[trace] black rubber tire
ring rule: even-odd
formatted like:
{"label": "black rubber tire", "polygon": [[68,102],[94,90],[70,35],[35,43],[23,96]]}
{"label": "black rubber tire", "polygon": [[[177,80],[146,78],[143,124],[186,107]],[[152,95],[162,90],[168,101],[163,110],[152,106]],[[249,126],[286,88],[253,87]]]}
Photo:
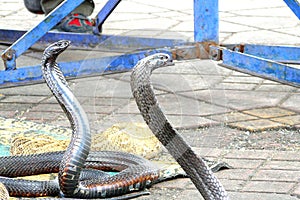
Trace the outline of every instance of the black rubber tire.
{"label": "black rubber tire", "polygon": [[41,6],[41,0],[24,0],[25,8],[26,6],[27,10],[35,14],[44,14],[44,12]]}

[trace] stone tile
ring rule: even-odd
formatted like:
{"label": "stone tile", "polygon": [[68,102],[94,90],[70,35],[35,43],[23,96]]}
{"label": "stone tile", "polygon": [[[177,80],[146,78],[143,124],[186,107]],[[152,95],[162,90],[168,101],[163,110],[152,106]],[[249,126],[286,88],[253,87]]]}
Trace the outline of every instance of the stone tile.
{"label": "stone tile", "polygon": [[[179,195],[171,197],[172,198],[165,198],[165,200],[174,199],[174,200],[179,199],[183,199],[198,200],[204,200],[202,196],[201,195],[198,190],[194,189],[195,190],[189,189],[191,190],[185,190],[179,193]],[[161,198],[157,199],[159,200],[163,199]]]}
{"label": "stone tile", "polygon": [[232,191],[237,191],[241,190],[246,181],[242,180],[234,180],[224,179],[220,179],[221,184],[222,184],[227,192]]}
{"label": "stone tile", "polygon": [[252,181],[248,182],[242,190],[242,191],[249,192],[256,192],[273,193],[278,193],[276,194],[284,193],[282,194],[287,193],[293,188],[294,184],[295,183],[285,182],[266,181]]}
{"label": "stone tile", "polygon": [[228,113],[215,115],[211,115],[210,118],[217,121],[227,123],[235,122],[239,121],[243,121],[257,119],[259,118],[249,115],[239,112],[230,112]]}
{"label": "stone tile", "polygon": [[240,180],[247,180],[253,175],[254,171],[255,170],[249,169],[229,169],[225,170],[222,170],[215,174],[216,175],[218,179],[223,179]]}
{"label": "stone tile", "polygon": [[202,90],[190,92],[181,93],[182,95],[187,96],[201,100],[207,101],[207,102],[222,106],[227,107],[234,109],[241,110],[257,108],[264,107],[268,106],[268,107],[277,105],[286,95],[286,93],[274,93],[268,92],[248,91],[226,90],[215,90],[209,89],[211,90]]}
{"label": "stone tile", "polygon": [[118,107],[106,105],[82,105],[83,108],[85,112],[90,113],[106,114],[110,114]]}
{"label": "stone tile", "polygon": [[296,161],[300,162],[300,158],[299,156],[300,152],[298,151],[285,151],[283,152],[279,151],[275,151],[274,153],[274,157],[273,155],[272,160],[281,161]]}
{"label": "stone tile", "polygon": [[286,116],[294,115],[296,113],[294,112],[280,108],[276,107],[270,107],[272,108],[267,108],[255,109],[243,111],[244,113],[260,117],[261,118],[270,118]]}
{"label": "stone tile", "polygon": [[154,87],[163,90],[174,93],[177,92],[192,91],[202,89],[206,89],[217,83],[218,83],[224,79],[222,78],[224,77],[215,75],[213,76],[208,75],[204,76],[200,75],[195,72],[195,74],[180,74],[182,75],[176,74],[155,74],[155,75],[151,77],[152,82]]}
{"label": "stone tile", "polygon": [[282,92],[293,91],[297,88],[291,86],[280,84],[263,84],[256,88],[256,91],[265,91]]}
{"label": "stone tile", "polygon": [[266,200],[297,200],[297,198],[295,197],[290,196],[290,194],[282,194],[257,192],[229,192],[229,195],[232,200],[259,200],[257,199]]}
{"label": "stone tile", "polygon": [[23,112],[27,111],[34,105],[29,103],[24,102],[23,104],[15,103],[0,103],[0,110],[2,111],[6,111]]}
{"label": "stone tile", "polygon": [[[251,27],[254,27],[260,29],[271,29],[288,27],[292,27],[296,25],[298,25],[297,24],[296,20],[286,20],[286,18],[284,17],[275,17],[275,16],[271,18],[258,16],[246,17],[248,16],[237,16],[239,17],[226,18],[226,21],[229,22],[234,22],[234,23],[247,25]],[[276,23],[273,22],[276,21]]]}
{"label": "stone tile", "polygon": [[299,37],[282,33],[280,33],[270,30],[265,30],[261,29],[263,30],[251,31],[251,35],[250,37],[248,32],[241,32],[232,34],[232,35],[224,40],[222,41],[226,44],[232,44],[239,43],[242,41],[245,43],[260,44],[264,44],[281,45],[285,44],[286,45],[294,45],[295,41],[299,41]]}
{"label": "stone tile", "polygon": [[113,79],[108,77],[109,78],[100,78],[96,81],[84,81],[76,84],[76,86],[73,86],[73,90],[76,97],[85,97],[100,98],[98,97],[107,98],[131,98],[132,96],[130,84],[127,82],[122,81]]}
{"label": "stone tile", "polygon": [[299,112],[300,112],[299,104],[300,100],[300,94],[294,94],[292,95],[285,101],[281,104],[281,107],[293,110]]}
{"label": "stone tile", "polygon": [[287,170],[291,171],[292,170],[296,171],[300,170],[300,161],[289,161],[279,160],[281,161],[276,160],[273,160],[269,161],[264,165],[260,168],[262,169],[275,170]]}
{"label": "stone tile", "polygon": [[237,128],[243,130],[247,130],[253,132],[257,131],[261,131],[271,129],[275,129],[284,127],[287,126],[280,123],[275,122],[265,119],[259,119],[257,120],[251,120],[239,122],[231,123],[228,124],[228,126],[235,128]]}
{"label": "stone tile", "polygon": [[271,9],[260,8],[256,9],[243,10],[239,10],[231,11],[231,13],[234,13],[240,15],[249,16],[247,17],[254,16],[258,16],[265,17],[269,18],[269,17],[273,18],[274,16],[281,17],[291,17],[291,10],[286,6],[282,6],[278,7],[275,7]]}
{"label": "stone tile", "polygon": [[178,179],[169,180],[161,182],[152,186],[155,188],[165,188],[174,189],[178,188],[183,189],[187,188],[187,187],[190,183],[193,186],[192,189],[195,189],[195,187],[189,178],[176,178]]}
{"label": "stone tile", "polygon": [[48,96],[52,95],[50,90],[49,89],[46,85],[47,84],[34,84],[36,85],[31,85],[19,87],[8,88],[4,88],[0,89],[0,93],[4,94],[5,95],[29,95],[29,94],[33,96]]}
{"label": "stone tile", "polygon": [[193,147],[193,149],[196,153],[197,154],[203,157],[220,157],[225,154],[228,150],[226,149],[213,148],[209,147],[210,148],[200,147],[202,148],[197,147]]}
{"label": "stone tile", "polygon": [[167,117],[174,127],[178,129],[189,129],[203,127],[207,127],[211,126],[216,125],[219,123],[217,122],[203,117],[195,116],[177,115],[167,115]]}
{"label": "stone tile", "polygon": [[288,116],[276,118],[272,118],[271,120],[277,122],[288,125],[292,126],[300,124],[300,115],[296,115],[292,116]]}
{"label": "stone tile", "polygon": [[260,170],[253,176],[252,180],[261,181],[273,181],[290,182],[298,182],[300,175],[300,171],[296,171],[278,170]]}
{"label": "stone tile", "polygon": [[244,83],[231,83],[223,82],[219,84],[214,87],[214,88],[218,89],[231,90],[253,90],[257,85],[258,84]]}
{"label": "stone tile", "polygon": [[252,160],[246,159],[238,158],[240,159],[223,159],[221,160],[227,163],[231,166],[235,168],[242,169],[255,169],[262,165],[265,161],[260,159],[254,160],[256,159],[250,159]]}
{"label": "stone tile", "polygon": [[294,190],[292,191],[291,195],[299,198],[300,196],[300,185],[298,182],[297,185],[296,185]]}
{"label": "stone tile", "polygon": [[68,121],[66,115],[64,113],[54,112],[46,112],[48,111],[40,112],[33,112],[29,111],[31,112],[26,112],[19,116],[26,119],[27,120],[32,120],[36,122],[47,122],[57,120],[59,119]]}
{"label": "stone tile", "polygon": [[[221,20],[219,24],[220,28],[220,30],[222,30],[224,32],[230,33],[234,33],[246,31],[251,31],[258,30],[257,28],[248,26],[243,24],[238,24],[225,21]],[[229,17],[228,15],[227,17]]]}
{"label": "stone tile", "polygon": [[261,150],[232,150],[224,156],[225,158],[238,159],[248,159],[250,163],[251,161],[252,160],[264,160],[269,158],[273,155],[273,151]]}
{"label": "stone tile", "polygon": [[230,76],[223,80],[224,83],[236,83],[253,84],[257,84],[261,83],[264,79],[252,76]]}
{"label": "stone tile", "polygon": [[12,111],[0,111],[0,116],[2,116],[8,118],[13,118],[15,116],[16,112]]}
{"label": "stone tile", "polygon": [[[188,115],[193,116],[203,116],[220,113],[227,112],[228,110],[229,109],[223,107],[214,105],[204,102],[199,101],[191,98],[184,97],[180,95],[174,94],[167,94],[165,95],[157,95],[157,98],[160,105],[162,109],[165,114],[169,115],[188,116]],[[134,100],[132,100],[129,104],[125,106],[121,109],[116,112],[118,113],[140,113]]]}
{"label": "stone tile", "polygon": [[29,110],[32,112],[45,112],[43,111],[50,112],[59,112],[63,113],[63,111],[61,107],[58,103],[54,104],[55,103],[51,104],[53,103],[44,103],[46,104],[42,103],[44,104],[39,104],[33,107],[31,107],[33,108]]}

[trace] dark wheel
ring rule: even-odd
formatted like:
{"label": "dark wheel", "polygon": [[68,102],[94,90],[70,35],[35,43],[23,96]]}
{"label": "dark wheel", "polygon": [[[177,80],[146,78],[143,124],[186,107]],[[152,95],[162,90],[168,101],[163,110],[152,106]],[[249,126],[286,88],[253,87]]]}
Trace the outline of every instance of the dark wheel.
{"label": "dark wheel", "polygon": [[44,14],[44,11],[42,10],[41,3],[40,5],[41,0],[24,0],[25,7],[31,12],[35,14]]}

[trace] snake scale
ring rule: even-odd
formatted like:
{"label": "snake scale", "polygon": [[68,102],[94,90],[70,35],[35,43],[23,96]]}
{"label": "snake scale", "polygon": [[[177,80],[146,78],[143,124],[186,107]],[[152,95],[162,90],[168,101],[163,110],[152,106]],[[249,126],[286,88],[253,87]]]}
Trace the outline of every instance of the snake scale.
{"label": "snake scale", "polygon": [[[1,175],[0,180],[6,187],[11,195],[18,196],[57,196],[60,192],[64,197],[81,198],[104,198],[124,194],[131,191],[143,189],[153,183],[158,177],[158,169],[152,165],[149,161],[140,157],[124,153],[115,153],[107,152],[90,153],[91,135],[86,114],[71,91],[65,78],[56,62],[57,57],[69,46],[70,42],[65,40],[61,40],[51,45],[46,48],[43,55],[42,66],[42,72],[48,86],[61,106],[68,118],[70,122],[72,130],[72,135],[70,143],[66,151],[24,156],[17,156],[1,157],[0,161],[1,165],[0,169]],[[121,172],[113,176],[108,176],[100,177],[92,173],[88,178],[82,178],[82,172],[88,162],[85,161],[94,161],[91,163],[99,163],[91,167],[97,169],[98,164],[106,164],[106,168],[115,170]],[[17,180],[8,177],[28,175],[40,173],[58,172],[58,183],[54,181],[39,181]],[[106,161],[99,161],[103,156],[106,157]]]}
{"label": "snake scale", "polygon": [[135,66],[131,75],[131,88],[138,107],[145,121],[151,130],[158,139],[166,148],[169,152],[176,160],[185,171],[201,194],[206,200],[222,200],[229,199],[227,193],[219,181],[214,175],[203,159],[196,155],[189,145],[185,141],[177,131],[172,126],[161,109],[155,95],[150,79],[153,70],[164,66],[173,65],[173,62],[169,54],[159,53],[147,57],[139,61],[137,65]]}

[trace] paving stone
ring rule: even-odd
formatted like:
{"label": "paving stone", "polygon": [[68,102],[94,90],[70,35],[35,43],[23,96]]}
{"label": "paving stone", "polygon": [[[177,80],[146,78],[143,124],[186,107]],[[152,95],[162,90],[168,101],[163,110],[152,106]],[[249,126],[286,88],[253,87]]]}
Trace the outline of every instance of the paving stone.
{"label": "paving stone", "polygon": [[286,124],[292,126],[300,124],[300,115],[295,115],[293,116],[288,116],[276,118],[273,118],[270,120],[284,124]]}
{"label": "paving stone", "polygon": [[202,117],[196,116],[175,115],[174,115],[167,115],[167,117],[174,127],[178,129],[192,129],[202,127],[206,127],[213,126],[219,124],[218,122]]}
{"label": "paving stone", "polygon": [[294,111],[300,112],[299,104],[300,100],[300,94],[294,94],[292,95],[285,101],[281,104],[281,107],[286,108],[292,110],[296,110]]}
{"label": "paving stone", "polygon": [[286,116],[294,115],[296,113],[294,112],[280,108],[276,107],[270,107],[272,108],[267,108],[255,109],[243,111],[244,113],[256,116],[263,118],[270,118]]}
{"label": "paving stone", "polygon": [[63,113],[63,111],[61,107],[58,103],[55,104],[49,103],[45,104],[40,104],[36,105],[30,109],[30,111],[35,112],[45,112],[43,111],[50,112],[58,112]]}
{"label": "paving stone", "polygon": [[265,119],[259,119],[257,120],[251,120],[239,122],[231,123],[227,124],[231,127],[237,128],[243,130],[247,130],[253,132],[257,131],[261,131],[271,129],[275,129],[285,127],[285,125]]}
{"label": "paving stone", "polygon": [[32,120],[38,122],[46,122],[53,121],[57,119],[63,119],[68,121],[66,115],[64,113],[54,112],[46,112],[48,111],[40,112],[35,112],[29,111],[31,112],[24,112],[21,116],[21,117],[26,119],[27,120]]}
{"label": "paving stone", "polygon": [[47,84],[34,84],[36,85],[31,85],[19,87],[5,88],[0,89],[0,93],[4,94],[5,95],[29,95],[29,94],[33,96],[49,96],[51,95],[51,91],[49,89],[46,85]]}
{"label": "paving stone", "polygon": [[222,179],[239,180],[247,180],[253,175],[254,171],[255,170],[249,169],[228,169],[220,171],[219,172],[215,174],[217,178]]}
{"label": "paving stone", "polygon": [[287,94],[283,92],[281,93],[275,93],[256,91],[248,91],[226,90],[214,90],[204,90],[189,92],[181,93],[182,95],[187,96],[201,100],[221,106],[228,107],[233,109],[242,110],[257,108],[274,106],[278,104]]}
{"label": "paving stone", "polygon": [[228,113],[215,115],[211,115],[210,118],[217,121],[227,123],[235,122],[240,121],[245,121],[250,120],[257,119],[259,118],[249,115],[239,112],[230,112]]}
{"label": "paving stone", "polygon": [[273,181],[290,182],[298,182],[300,175],[300,171],[296,171],[278,170],[260,170],[253,176],[252,180],[269,181]]}
{"label": "paving stone", "polygon": [[245,183],[245,181],[241,180],[233,180],[225,179],[221,179],[219,180],[227,192],[232,191],[237,191],[241,190],[243,186]]}
{"label": "paving stone", "polygon": [[260,44],[264,44],[269,45],[267,44],[278,45],[283,45],[281,44],[290,45],[294,45],[295,41],[299,40],[299,37],[292,35],[288,35],[284,33],[278,33],[277,31],[267,30],[259,30],[255,31],[252,31],[250,37],[248,32],[241,32],[233,34],[229,37],[222,41],[227,44],[233,44],[240,43],[241,41],[245,43]]}
{"label": "paving stone", "polygon": [[227,153],[224,157],[226,158],[239,159],[249,159],[250,163],[252,159],[257,160],[263,159],[264,160],[270,158],[273,154],[274,153],[273,151],[263,150],[231,150],[231,151]]}
{"label": "paving stone", "polygon": [[232,200],[259,200],[257,199],[265,200],[297,200],[297,198],[295,197],[290,196],[290,194],[284,194],[268,193],[264,193],[246,192],[229,192],[229,195]]}
{"label": "paving stone", "polygon": [[[228,191],[237,191],[241,189],[245,183],[245,181],[243,180],[235,180],[223,179],[219,179],[219,180],[227,192]],[[195,189],[195,187],[191,181],[188,181],[186,185],[184,186],[188,189]],[[218,171],[217,173],[219,173]]]}
{"label": "paving stone", "polygon": [[211,75],[202,76],[201,74],[197,74],[197,72],[194,74],[155,74],[155,75],[151,77],[152,82],[155,87],[173,93],[178,92],[191,91],[210,88],[211,86],[216,84],[223,80],[223,76],[216,76],[218,75],[210,76]]}
{"label": "paving stone", "polygon": [[199,200],[203,200],[204,198],[200,195],[199,191],[194,189],[195,190],[186,190],[180,193],[175,199],[184,199]]}
{"label": "paving stone", "polygon": [[226,78],[222,81],[225,83],[239,83],[250,84],[248,83],[253,84],[257,84],[261,83],[264,79],[252,76],[230,76]]}
{"label": "paving stone", "polygon": [[293,190],[291,195],[299,198],[300,196],[300,184],[298,183],[297,182],[295,189]]}
{"label": "paving stone", "polygon": [[272,193],[276,193],[278,194],[283,193],[281,194],[287,193],[293,188],[294,184],[295,183],[285,182],[281,182],[263,181],[252,181],[248,182],[242,190],[242,191],[251,192],[257,192]]}
{"label": "paving stone", "polygon": [[31,95],[25,96],[21,95],[18,95],[14,96],[7,96],[3,99],[0,102],[7,103],[25,103],[23,102],[30,103],[38,103],[47,98],[48,97],[42,96],[29,96]]}
{"label": "paving stone", "polygon": [[[186,115],[195,116],[204,116],[208,115],[221,113],[228,112],[229,109],[219,106],[214,105],[204,102],[199,101],[191,98],[184,97],[180,95],[174,94],[168,94],[164,95],[157,95],[157,98],[160,105],[165,114],[169,115],[188,116]],[[121,109],[116,112],[120,113],[140,113],[134,100],[132,100],[128,105]]]}
{"label": "paving stone", "polygon": [[193,147],[193,149],[196,153],[197,154],[203,157],[212,157],[217,158],[215,157],[220,157],[228,152],[230,150],[226,149],[213,148],[209,147],[211,148],[201,147],[202,148],[197,147]]}
{"label": "paving stone", "polygon": [[244,159],[241,158],[237,159],[223,159],[221,160],[227,163],[234,168],[241,169],[255,169],[262,165],[265,161],[263,160],[258,159],[258,160],[253,159],[249,160],[250,159]]}
{"label": "paving stone", "polygon": [[300,161],[289,161],[279,160],[281,161],[276,160],[273,160],[269,161],[264,165],[260,168],[262,169],[275,170],[283,170],[296,171],[300,170]]}
{"label": "paving stone", "polygon": [[299,151],[282,151],[284,152],[278,151],[274,151],[274,156],[273,154],[272,160],[283,161],[296,161],[300,162]]}
{"label": "paving stone", "polygon": [[195,187],[189,178],[176,178],[178,179],[169,180],[161,182],[152,186],[155,188],[162,188],[177,189],[175,188],[179,189],[183,189],[187,188],[187,187],[190,183],[193,186],[192,189],[195,189]]}
{"label": "paving stone", "polygon": [[257,88],[257,84],[245,83],[231,83],[223,82],[219,84],[214,87],[214,88],[218,89],[231,90],[253,90],[256,86]]}
{"label": "paving stone", "polygon": [[267,91],[278,92],[295,91],[295,87],[290,86],[281,84],[263,84],[256,88],[256,91]]}

